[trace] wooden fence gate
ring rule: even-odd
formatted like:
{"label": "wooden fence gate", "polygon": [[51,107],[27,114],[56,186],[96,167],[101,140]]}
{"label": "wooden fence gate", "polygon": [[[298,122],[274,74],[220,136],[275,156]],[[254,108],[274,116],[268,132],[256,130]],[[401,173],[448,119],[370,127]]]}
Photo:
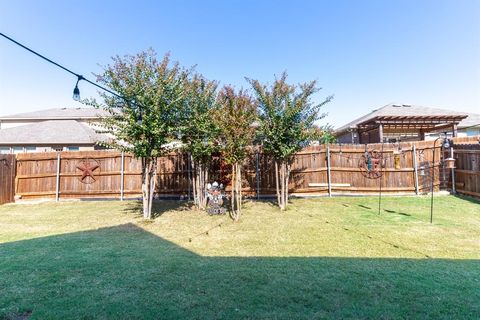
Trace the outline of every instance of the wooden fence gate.
{"label": "wooden fence gate", "polygon": [[476,197],[480,197],[480,144],[470,145],[454,145],[454,157],[456,160],[456,166],[453,184],[456,192]]}
{"label": "wooden fence gate", "polygon": [[15,155],[0,154],[0,204],[2,204],[14,201],[15,189],[15,180],[16,164],[16,160]]}

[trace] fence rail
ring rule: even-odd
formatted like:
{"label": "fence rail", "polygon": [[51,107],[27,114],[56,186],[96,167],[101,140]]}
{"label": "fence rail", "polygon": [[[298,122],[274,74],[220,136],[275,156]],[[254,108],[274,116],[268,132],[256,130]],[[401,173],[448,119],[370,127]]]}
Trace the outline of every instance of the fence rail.
{"label": "fence rail", "polygon": [[[443,158],[448,156],[438,143],[434,149],[432,140],[395,144],[343,145],[315,146],[308,147],[296,154],[293,159],[289,189],[292,194],[307,195],[369,194],[378,192],[393,193],[419,194],[431,191],[432,185],[431,176],[435,169],[435,190],[447,186],[452,176],[443,166]],[[112,198],[139,197],[141,193],[141,161],[129,154],[113,151],[88,151],[82,152],[25,153],[16,155],[15,194],[21,199],[42,198]],[[158,197],[189,197],[191,193],[191,174],[188,154],[172,153],[158,159],[157,168],[157,186],[155,191]],[[259,151],[253,151],[243,166],[243,191],[246,195],[262,197],[275,194],[274,160]],[[449,184],[456,187],[458,192],[480,197],[479,167],[480,159],[480,147],[463,145],[454,145],[457,168],[453,177],[455,182]],[[376,151],[382,154],[384,166],[378,179],[365,178],[361,164],[365,151]],[[230,168],[224,161],[221,155],[215,155],[210,164],[210,179],[222,183],[228,187],[230,183]],[[433,164],[433,152],[437,161]]]}

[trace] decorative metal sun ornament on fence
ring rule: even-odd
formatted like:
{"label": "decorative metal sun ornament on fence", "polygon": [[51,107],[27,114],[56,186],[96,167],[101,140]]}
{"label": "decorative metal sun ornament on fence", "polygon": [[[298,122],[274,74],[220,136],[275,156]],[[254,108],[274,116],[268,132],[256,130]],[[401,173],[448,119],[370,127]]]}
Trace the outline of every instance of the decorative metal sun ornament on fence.
{"label": "decorative metal sun ornament on fence", "polygon": [[76,166],[77,170],[81,170],[81,176],[79,176],[80,183],[81,182],[85,184],[89,184],[93,183],[97,180],[96,179],[94,175],[94,171],[98,169],[99,172],[100,170],[100,165],[98,161],[93,159],[86,158],[79,161]]}
{"label": "decorative metal sun ornament on fence", "polygon": [[358,165],[363,176],[369,179],[376,179],[380,178],[383,174],[382,169],[384,165],[383,157],[382,153],[376,150],[372,150],[370,151],[365,151],[365,152],[360,159]]}

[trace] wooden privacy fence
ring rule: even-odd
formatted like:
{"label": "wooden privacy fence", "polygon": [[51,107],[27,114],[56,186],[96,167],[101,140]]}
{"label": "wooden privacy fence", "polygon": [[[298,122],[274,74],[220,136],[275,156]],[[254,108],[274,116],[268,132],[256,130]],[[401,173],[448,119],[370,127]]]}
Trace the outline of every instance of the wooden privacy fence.
{"label": "wooden privacy fence", "polygon": [[[432,141],[411,143],[391,144],[383,144],[313,146],[304,149],[294,157],[289,188],[292,194],[305,195],[364,194],[381,192],[417,194],[431,191],[431,175],[435,169],[435,186],[437,190],[442,178],[440,167],[441,145],[436,145],[436,163],[432,165],[433,155]],[[112,151],[86,151],[88,152],[27,153],[17,154],[15,194],[23,199],[36,198],[90,198],[101,197],[110,198],[139,197],[141,193],[141,161],[128,154]],[[191,176],[189,158],[186,154],[173,153],[158,159],[156,195],[160,197],[189,197],[191,193]],[[262,153],[252,152],[251,156],[243,165],[243,193],[252,196],[266,196],[275,194],[274,162]],[[362,172],[360,164],[366,151],[374,150],[383,154],[385,166],[382,170],[382,176],[377,179],[367,179]],[[210,166],[210,180],[223,183],[228,186],[230,182],[230,168],[226,165],[221,156],[214,156]]]}
{"label": "wooden privacy fence", "polygon": [[454,157],[456,160],[456,167],[454,170],[454,179],[450,185],[454,188],[456,192],[462,193],[471,196],[480,197],[480,144],[462,144],[454,145],[453,149]]}
{"label": "wooden privacy fence", "polygon": [[15,175],[16,163],[15,155],[0,154],[0,204],[2,204],[15,201],[14,200]]}

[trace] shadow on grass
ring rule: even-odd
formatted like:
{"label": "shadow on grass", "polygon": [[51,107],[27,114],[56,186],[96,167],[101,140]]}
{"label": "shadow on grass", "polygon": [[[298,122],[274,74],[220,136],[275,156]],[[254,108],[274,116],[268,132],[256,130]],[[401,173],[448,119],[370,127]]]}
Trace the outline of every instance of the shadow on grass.
{"label": "shadow on grass", "polygon": [[389,213],[393,213],[405,216],[409,216],[409,217],[413,215],[406,213],[393,210],[385,209],[383,209],[384,211]]}
{"label": "shadow on grass", "polygon": [[455,194],[454,197],[476,204],[479,204],[480,206],[480,199],[475,198],[471,196],[458,194]]}
{"label": "shadow on grass", "polygon": [[365,209],[369,209],[369,210],[373,208],[360,204],[358,206]]}
{"label": "shadow on grass", "polygon": [[[160,217],[163,214],[169,211],[181,211],[192,210],[193,206],[192,202],[188,201],[183,201],[175,200],[177,201],[167,200],[154,200],[152,207],[152,210],[154,218]],[[123,211],[128,214],[138,215],[141,216],[142,214],[142,201],[138,200],[140,201],[135,201],[129,202]]]}
{"label": "shadow on grass", "polygon": [[0,318],[14,318],[31,313],[32,318],[42,319],[105,318],[166,319],[267,318],[476,318],[480,313],[479,260],[409,259],[310,257],[210,257],[200,256],[131,224],[114,227],[2,244],[0,248]]}

